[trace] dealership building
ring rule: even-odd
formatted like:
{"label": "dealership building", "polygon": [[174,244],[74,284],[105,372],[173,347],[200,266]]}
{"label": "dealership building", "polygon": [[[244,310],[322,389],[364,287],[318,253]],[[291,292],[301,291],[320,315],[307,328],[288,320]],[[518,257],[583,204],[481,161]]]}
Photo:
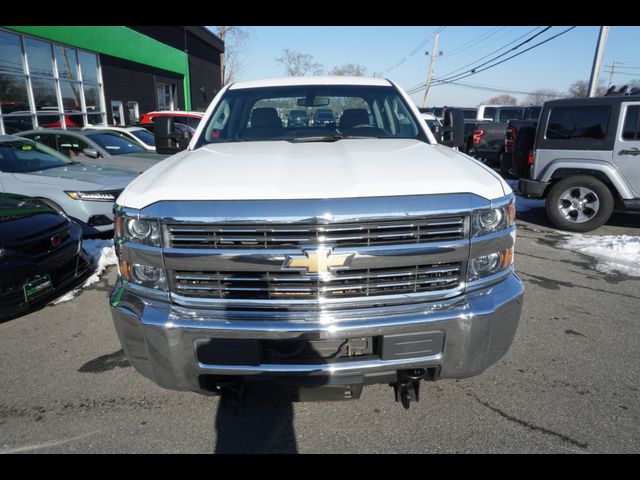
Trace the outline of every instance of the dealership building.
{"label": "dealership building", "polygon": [[220,59],[225,47],[223,41],[203,26],[0,26],[0,134],[10,134],[38,127],[77,127],[100,124],[128,125],[138,121],[142,113],[155,110],[187,110],[204,111],[221,87]]}

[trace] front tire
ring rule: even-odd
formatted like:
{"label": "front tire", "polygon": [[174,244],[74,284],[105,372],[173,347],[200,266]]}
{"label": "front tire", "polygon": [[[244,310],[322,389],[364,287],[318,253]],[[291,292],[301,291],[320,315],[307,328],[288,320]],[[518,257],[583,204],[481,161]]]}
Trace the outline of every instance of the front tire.
{"label": "front tire", "polygon": [[545,201],[545,208],[550,221],[559,229],[577,232],[586,232],[594,230],[604,224],[611,216],[614,206],[614,198],[608,187],[601,181],[594,177],[586,175],[576,175],[562,180],[553,185]]}

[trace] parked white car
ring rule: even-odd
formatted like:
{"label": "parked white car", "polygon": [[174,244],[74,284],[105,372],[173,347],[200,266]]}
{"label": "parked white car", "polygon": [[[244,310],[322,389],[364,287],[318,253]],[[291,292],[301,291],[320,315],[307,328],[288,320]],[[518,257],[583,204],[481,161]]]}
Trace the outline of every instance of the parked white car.
{"label": "parked white car", "polygon": [[103,130],[114,131],[122,134],[141,145],[146,150],[152,152],[156,152],[155,142],[155,138],[152,132],[142,127],[129,127],[107,126],[87,126],[81,130]]}
{"label": "parked white car", "polygon": [[85,235],[110,231],[114,230],[114,219],[113,208],[114,202],[123,189],[135,178],[136,173],[132,171],[113,167],[81,164],[40,143],[22,137],[5,135],[0,137],[0,192],[17,194],[40,199],[57,211],[62,212],[80,224]]}

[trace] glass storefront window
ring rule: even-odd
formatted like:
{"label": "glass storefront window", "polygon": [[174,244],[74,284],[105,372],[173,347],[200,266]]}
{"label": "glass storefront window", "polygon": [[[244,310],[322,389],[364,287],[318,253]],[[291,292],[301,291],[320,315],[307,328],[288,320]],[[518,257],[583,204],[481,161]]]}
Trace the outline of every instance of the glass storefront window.
{"label": "glass storefront window", "polygon": [[59,79],[78,80],[77,66],[78,62],[77,54],[75,49],[65,47],[58,45],[54,46]]}
{"label": "glass storefront window", "polygon": [[67,128],[70,128],[83,127],[84,123],[83,116],[80,112],[76,114],[65,114],[65,120]]}
{"label": "glass storefront window", "polygon": [[87,111],[103,111],[103,109],[100,98],[100,90],[98,85],[94,85],[83,83],[83,86]]}
{"label": "glass storefront window", "polygon": [[27,54],[27,62],[29,66],[29,73],[32,75],[54,77],[53,67],[52,46],[50,43],[30,38],[26,38],[25,43]]}
{"label": "glass storefront window", "polygon": [[98,73],[97,58],[95,54],[79,51],[79,59],[82,75],[83,81],[98,82]]}
{"label": "glass storefront window", "polygon": [[60,81],[60,85],[62,96],[63,107],[65,111],[70,110],[75,110],[82,111],[81,102],[81,96],[80,83],[78,82]]}
{"label": "glass storefront window", "polygon": [[56,84],[55,80],[32,78],[31,82],[36,108],[38,111],[43,109],[52,110],[59,110],[56,93]]}
{"label": "glass storefront window", "polygon": [[8,115],[4,115],[3,118],[5,133],[9,135],[18,133],[22,131],[30,130],[34,128],[33,119],[29,116],[10,114]]}
{"label": "glass storefront window", "polygon": [[91,113],[87,115],[88,119],[88,123],[91,125],[99,125],[104,124],[103,115],[104,114],[91,114]]}
{"label": "glass storefront window", "polygon": [[0,31],[0,71],[16,73],[24,73],[22,47],[20,37],[17,35],[2,31]]}
{"label": "glass storefront window", "polygon": [[18,75],[8,75],[0,72],[0,112],[4,114],[11,113],[17,111],[29,112],[29,105],[26,80],[24,76]]}
{"label": "glass storefront window", "polygon": [[56,114],[39,114],[37,117],[39,126],[46,128],[61,128],[62,123],[61,122],[61,116]]}
{"label": "glass storefront window", "polygon": [[0,26],[0,133],[13,134],[38,127],[60,127],[64,128],[83,127],[86,123],[94,125],[104,124],[106,115],[99,66],[99,58],[97,54],[4,30]]}

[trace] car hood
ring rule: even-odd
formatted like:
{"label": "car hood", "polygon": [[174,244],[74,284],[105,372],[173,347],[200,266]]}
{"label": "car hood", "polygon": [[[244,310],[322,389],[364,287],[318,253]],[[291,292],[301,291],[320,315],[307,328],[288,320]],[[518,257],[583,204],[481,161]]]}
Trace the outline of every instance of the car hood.
{"label": "car hood", "polygon": [[124,169],[83,164],[72,164],[67,166],[48,169],[26,173],[14,173],[14,176],[21,181],[29,183],[44,183],[49,184],[56,182],[60,179],[71,181],[82,182],[94,185],[96,189],[122,189],[136,177],[136,172]]}
{"label": "car hood", "polygon": [[0,247],[10,247],[19,246],[22,239],[35,235],[39,233],[62,225],[69,222],[67,219],[50,208],[27,197],[0,193]]}
{"label": "car hood", "polygon": [[193,151],[182,152],[153,167],[134,180],[120,196],[118,203],[131,208],[141,208],[162,200],[242,200],[342,198],[452,193],[473,193],[488,199],[500,198],[510,191],[508,185],[494,172],[472,158],[450,148],[409,139],[345,139],[333,142],[311,142],[297,143],[278,141],[209,144]]}

